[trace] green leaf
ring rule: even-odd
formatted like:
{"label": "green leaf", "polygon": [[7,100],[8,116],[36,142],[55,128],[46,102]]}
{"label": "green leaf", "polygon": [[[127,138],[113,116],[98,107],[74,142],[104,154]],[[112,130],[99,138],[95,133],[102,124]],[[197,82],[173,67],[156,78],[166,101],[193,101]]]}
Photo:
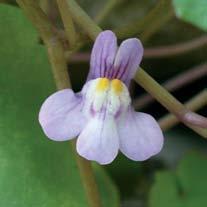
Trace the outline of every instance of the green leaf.
{"label": "green leaf", "polygon": [[156,182],[154,186],[152,187],[150,195],[150,207],[160,207],[164,206],[173,207],[179,207],[180,205],[178,193],[176,187],[175,177],[172,173],[168,172],[160,172],[156,174]]}
{"label": "green leaf", "polygon": [[207,156],[202,155],[195,152],[186,155],[182,160],[178,166],[175,172],[165,171],[157,173],[155,178],[155,182],[151,190],[150,195],[150,207],[167,207],[165,206],[172,207],[192,207],[205,206],[207,202],[206,191],[207,182],[206,178],[207,172]]}
{"label": "green leaf", "polygon": [[[41,129],[38,123],[38,112],[41,105],[45,98],[56,90],[55,89],[45,48],[38,43],[38,35],[31,24],[25,17],[19,9],[8,5],[0,5],[0,37],[1,41],[0,52],[0,206],[5,207],[81,207],[87,207],[87,201],[76,163],[71,150],[69,142],[53,142],[46,138]],[[117,206],[119,201],[117,190],[101,167],[96,170],[96,174],[99,185],[104,206]]]}
{"label": "green leaf", "polygon": [[117,157],[113,165],[107,165],[106,168],[118,186],[123,199],[128,196],[129,198],[136,190],[138,184],[138,180],[142,171],[141,165],[142,164],[138,162],[134,162],[128,159],[127,157],[120,153]]}
{"label": "green leaf", "polygon": [[207,1],[205,0],[173,0],[175,11],[177,16],[182,19],[193,24],[194,25],[204,30],[205,31],[207,31],[207,14],[206,10],[207,6]]}

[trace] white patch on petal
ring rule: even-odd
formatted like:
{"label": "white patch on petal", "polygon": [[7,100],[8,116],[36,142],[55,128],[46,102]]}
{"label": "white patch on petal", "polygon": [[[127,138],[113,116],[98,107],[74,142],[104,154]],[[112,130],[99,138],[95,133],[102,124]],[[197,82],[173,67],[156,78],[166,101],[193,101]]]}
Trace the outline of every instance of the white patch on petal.
{"label": "white patch on petal", "polygon": [[104,111],[108,114],[115,116],[120,110],[120,108],[123,112],[126,111],[131,102],[131,100],[128,89],[125,85],[124,83],[117,79],[110,80],[106,78],[98,78],[96,79],[88,82],[87,85],[83,91],[85,94],[85,103],[84,110],[83,110],[88,117],[94,116],[93,112],[94,113],[98,113],[102,111]]}
{"label": "white patch on petal", "polygon": [[120,97],[115,94],[111,89],[108,94],[108,98],[107,111],[111,114],[116,114],[116,113],[120,107],[121,106]]}

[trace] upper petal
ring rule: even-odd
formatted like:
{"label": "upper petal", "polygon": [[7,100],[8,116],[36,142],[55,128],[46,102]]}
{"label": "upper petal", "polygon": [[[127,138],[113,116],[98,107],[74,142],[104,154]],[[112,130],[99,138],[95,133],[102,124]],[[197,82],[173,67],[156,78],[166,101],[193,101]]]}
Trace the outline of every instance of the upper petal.
{"label": "upper petal", "polygon": [[58,141],[62,141],[74,138],[80,133],[86,121],[81,111],[82,109],[82,100],[80,96],[75,95],[71,89],[64,89],[53,94],[46,99],[41,108],[39,114],[39,121],[45,133],[50,139]]}
{"label": "upper petal", "polygon": [[121,80],[128,86],[135,73],[138,68],[140,63],[143,56],[143,48],[142,44],[139,39],[133,38],[132,38],[124,41],[123,41],[118,50],[115,60],[114,65],[113,78],[116,78]]}
{"label": "upper petal", "polygon": [[154,118],[151,115],[130,110],[127,115],[126,119],[121,120],[118,126],[118,131],[120,139],[120,149],[122,152],[124,154],[129,158],[136,161],[141,161],[145,160],[158,153],[159,153],[162,148],[163,144],[163,135],[161,130],[158,124]]}
{"label": "upper petal", "polygon": [[118,135],[115,122],[113,117],[111,116],[105,116],[105,114],[98,114],[93,118],[92,118],[79,136],[77,142],[77,150],[79,154],[89,160],[93,160],[96,161],[101,164],[108,164],[110,163],[114,160],[118,153],[119,144],[118,139]]}
{"label": "upper petal", "polygon": [[90,65],[90,69],[88,77],[87,81],[88,80],[89,80],[101,77],[107,77],[108,72],[110,72],[110,71],[113,66],[113,64],[117,49],[117,39],[115,35],[112,31],[108,30],[105,31],[100,33],[97,37],[94,44],[91,55]]}

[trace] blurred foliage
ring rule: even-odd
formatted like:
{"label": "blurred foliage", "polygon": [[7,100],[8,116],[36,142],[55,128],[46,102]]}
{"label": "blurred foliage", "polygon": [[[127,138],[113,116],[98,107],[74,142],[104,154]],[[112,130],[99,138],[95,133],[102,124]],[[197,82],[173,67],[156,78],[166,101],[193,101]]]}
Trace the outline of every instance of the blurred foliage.
{"label": "blurred foliage", "polygon": [[[79,174],[69,143],[65,142],[60,143],[49,141],[44,135],[38,123],[38,112],[41,104],[48,95],[52,93],[55,89],[46,54],[45,48],[38,43],[38,36],[31,24],[25,17],[20,10],[12,6],[0,5],[0,27],[5,28],[0,30],[1,47],[0,48],[0,66],[1,70],[0,79],[0,177],[0,206],[5,207],[26,207],[31,206],[46,207],[73,207],[88,206]],[[96,167],[96,174],[105,206],[118,206],[118,194],[116,189],[112,182],[101,168]]]}
{"label": "blurred foliage", "polygon": [[205,0],[173,0],[174,5],[177,16],[182,19],[193,24],[198,27],[204,30],[205,31],[207,31],[207,14],[206,10],[207,6],[207,1]]}
{"label": "blurred foliage", "polygon": [[[136,185],[138,181],[142,171],[141,166],[139,163],[135,162],[129,162],[129,159],[124,156],[123,154],[119,153],[118,157],[116,159],[113,164],[109,165],[105,167],[108,171],[118,186],[122,194],[122,198],[125,197],[132,195],[134,192],[134,188]],[[125,187],[128,186],[127,188]]]}
{"label": "blurred foliage", "polygon": [[[109,14],[104,21],[104,28],[110,29],[125,25],[131,21],[138,20],[142,18],[147,12],[149,10],[154,6],[155,6],[157,1],[155,0],[138,0],[140,1],[134,0],[130,0],[130,4],[128,0],[117,0],[117,5]],[[91,17],[95,17],[99,11],[100,13],[109,0],[95,0],[97,1],[89,0],[78,0],[78,1],[83,8],[87,11]],[[124,18],[121,17],[125,16],[124,17]]]}
{"label": "blurred foliage", "polygon": [[206,193],[206,187],[207,183],[206,179],[207,169],[207,156],[202,155],[198,153],[193,152],[188,154],[182,159],[177,168],[175,172],[173,171],[164,171],[156,173],[155,182],[151,190],[150,195],[149,204],[150,202],[150,207],[162,207],[166,206],[171,207],[195,207],[206,206],[207,202]]}

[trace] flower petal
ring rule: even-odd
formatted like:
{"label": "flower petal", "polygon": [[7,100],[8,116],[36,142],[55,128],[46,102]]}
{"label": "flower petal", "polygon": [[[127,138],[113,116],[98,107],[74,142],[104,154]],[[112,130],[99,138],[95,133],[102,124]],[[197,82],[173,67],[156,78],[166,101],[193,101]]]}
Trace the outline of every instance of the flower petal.
{"label": "flower petal", "polygon": [[129,158],[136,161],[143,161],[156,154],[159,153],[162,148],[163,144],[163,135],[161,130],[158,124],[154,118],[150,115],[144,113],[136,112],[130,109],[128,112],[126,119],[122,119],[118,126],[119,126],[118,131],[120,139],[120,149],[122,152],[124,154]]}
{"label": "flower petal", "polygon": [[118,50],[115,60],[114,65],[113,78],[116,78],[121,80],[128,86],[131,80],[135,74],[136,70],[137,70],[143,56],[143,48],[142,44],[139,40],[135,38],[131,38],[124,41],[123,41]]}
{"label": "flower petal", "polygon": [[40,110],[39,117],[39,121],[43,129],[45,134],[51,139],[57,141],[61,141],[68,140],[74,138],[80,133],[84,126],[86,122],[85,118],[83,116],[81,111],[82,107],[82,100],[80,96],[74,94],[72,90],[70,89],[64,89],[53,94],[48,98],[46,100],[43,104]]}
{"label": "flower petal", "polygon": [[79,154],[89,160],[93,160],[96,161],[101,164],[108,164],[112,162],[114,160],[118,153],[119,143],[118,139],[118,135],[115,122],[113,117],[111,116],[106,117],[105,114],[98,114],[93,118],[92,118],[86,127],[79,136],[77,142],[77,150]]}
{"label": "flower petal", "polygon": [[88,80],[95,79],[101,77],[107,77],[107,73],[110,71],[113,66],[113,64],[117,49],[117,39],[115,35],[112,31],[108,30],[105,31],[100,33],[96,39],[92,50],[90,65],[90,70],[87,81]]}

